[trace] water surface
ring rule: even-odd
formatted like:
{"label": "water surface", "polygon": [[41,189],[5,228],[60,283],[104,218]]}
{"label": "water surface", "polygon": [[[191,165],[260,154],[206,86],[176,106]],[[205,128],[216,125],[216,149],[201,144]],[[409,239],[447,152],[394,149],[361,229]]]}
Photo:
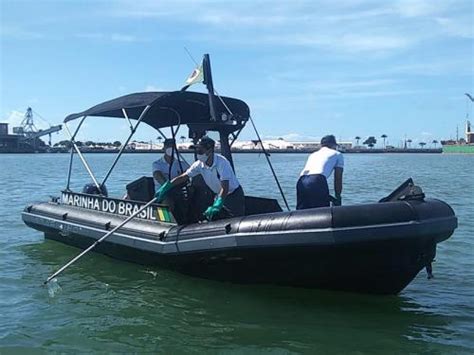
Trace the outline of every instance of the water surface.
{"label": "water surface", "polygon": [[[386,195],[408,177],[413,177],[429,196],[448,201],[459,217],[459,226],[452,238],[438,247],[433,280],[427,280],[424,271],[398,296],[374,296],[337,292],[265,286],[243,286],[197,279],[156,268],[149,268],[116,260],[94,253],[89,254],[58,278],[61,290],[52,298],[42,283],[46,277],[78,253],[77,249],[44,239],[41,233],[26,227],[21,221],[20,212],[28,203],[47,199],[65,187],[68,161],[67,154],[45,155],[0,155],[0,217],[0,350],[90,351],[141,352],[242,353],[251,351],[276,354],[321,352],[406,353],[474,353],[474,216],[472,204],[474,155],[374,154],[346,154],[344,204],[372,202]],[[240,154],[235,157],[238,176],[248,194],[279,198],[279,194],[263,155]],[[127,183],[149,172],[154,157],[149,154],[125,154],[107,185],[111,195],[122,196]],[[298,154],[272,155],[272,161],[293,209],[295,205],[295,183],[307,156]],[[104,175],[113,158],[107,154],[92,154],[87,157],[99,177]],[[80,189],[90,178],[77,160],[74,169],[73,188]]]}

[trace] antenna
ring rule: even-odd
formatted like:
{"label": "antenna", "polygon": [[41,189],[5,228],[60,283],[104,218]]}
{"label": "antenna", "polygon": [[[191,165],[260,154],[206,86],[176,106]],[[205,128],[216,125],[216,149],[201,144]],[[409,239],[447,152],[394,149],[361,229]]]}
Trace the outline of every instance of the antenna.
{"label": "antenna", "polygon": [[199,65],[195,59],[187,48],[188,47],[184,47],[185,50],[190,58],[195,64],[196,66],[200,66]]}

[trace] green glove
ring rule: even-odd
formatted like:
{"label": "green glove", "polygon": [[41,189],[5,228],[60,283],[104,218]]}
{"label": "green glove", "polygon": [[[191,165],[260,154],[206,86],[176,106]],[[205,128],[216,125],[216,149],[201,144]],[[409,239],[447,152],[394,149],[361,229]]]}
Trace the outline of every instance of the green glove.
{"label": "green glove", "polygon": [[212,206],[208,207],[204,213],[204,214],[208,220],[212,220],[216,215],[218,215],[221,210],[223,206],[224,201],[222,197],[218,197],[214,202]]}
{"label": "green glove", "polygon": [[165,182],[161,186],[155,194],[155,198],[156,198],[158,203],[162,202],[171,188],[173,187],[169,180]]}

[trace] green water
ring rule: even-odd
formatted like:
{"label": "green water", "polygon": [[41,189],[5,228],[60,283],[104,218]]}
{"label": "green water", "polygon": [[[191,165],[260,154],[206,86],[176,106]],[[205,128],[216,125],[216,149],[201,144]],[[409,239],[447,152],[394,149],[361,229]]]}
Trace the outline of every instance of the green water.
{"label": "green water", "polygon": [[[65,186],[68,155],[0,155],[1,204],[0,209],[0,353],[40,350],[50,352],[79,352],[244,353],[440,353],[474,353],[474,216],[472,204],[474,156],[470,155],[377,154],[363,155],[346,155],[344,204],[374,201],[387,194],[407,177],[413,177],[429,196],[443,199],[452,205],[458,216],[460,225],[451,239],[439,246],[433,280],[427,280],[424,271],[398,296],[381,297],[335,292],[266,286],[245,286],[201,280],[158,269],[152,269],[119,261],[94,253],[89,254],[58,278],[60,288],[52,298],[42,283],[46,277],[78,253],[77,249],[44,239],[40,233],[24,226],[19,213],[28,202],[44,200]],[[255,195],[279,197],[262,155],[236,155],[237,173],[246,191]],[[139,155],[125,155],[108,185],[110,194],[122,195],[125,183],[150,172],[152,155]],[[293,208],[295,201],[295,186],[298,173],[305,161],[305,155],[275,155],[271,157]],[[109,155],[90,155],[91,165],[102,177],[113,157]],[[75,168],[74,186],[81,187],[88,179],[78,162]]]}

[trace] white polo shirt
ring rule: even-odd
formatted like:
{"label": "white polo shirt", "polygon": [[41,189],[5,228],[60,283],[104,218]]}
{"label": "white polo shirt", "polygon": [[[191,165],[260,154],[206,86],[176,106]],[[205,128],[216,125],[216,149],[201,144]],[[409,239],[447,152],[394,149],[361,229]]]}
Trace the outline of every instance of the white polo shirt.
{"label": "white polo shirt", "polygon": [[201,174],[207,186],[216,194],[220,192],[221,188],[221,181],[229,181],[229,194],[235,191],[240,185],[240,184],[228,160],[222,155],[214,153],[213,163],[212,166],[208,166],[204,163],[198,160],[193,163],[185,173],[187,175],[191,178]]}
{"label": "white polo shirt", "polygon": [[[152,167],[152,172],[153,174],[157,171],[161,172],[168,181],[180,175],[189,168],[189,164],[183,161],[181,161],[182,170],[181,170],[179,162],[175,159],[173,162],[171,170],[171,178],[169,175],[169,166],[170,166],[163,156],[161,158],[153,162]],[[162,185],[154,178],[155,186],[157,189]]]}
{"label": "white polo shirt", "polygon": [[313,153],[309,156],[305,166],[300,175],[300,176],[307,175],[323,174],[328,179],[336,167],[340,168],[344,168],[344,160],[342,154],[336,150],[327,147],[323,147],[317,151]]}

